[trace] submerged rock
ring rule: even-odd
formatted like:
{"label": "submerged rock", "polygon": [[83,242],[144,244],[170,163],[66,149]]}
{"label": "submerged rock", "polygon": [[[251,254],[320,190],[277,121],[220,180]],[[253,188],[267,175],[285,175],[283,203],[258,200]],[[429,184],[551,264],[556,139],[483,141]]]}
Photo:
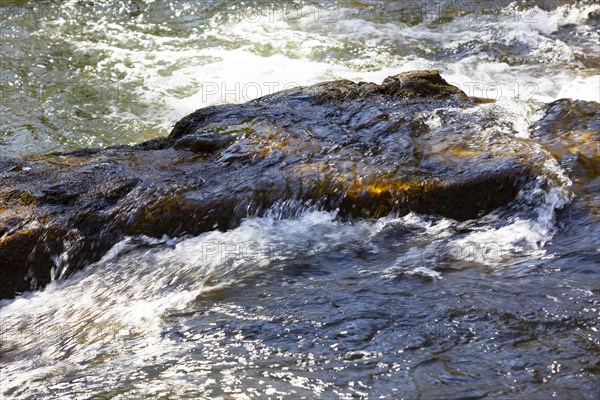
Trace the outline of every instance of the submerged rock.
{"label": "submerged rock", "polygon": [[308,207],[339,211],[340,218],[379,217],[392,213],[403,214],[413,211],[464,220],[478,217],[511,202],[527,182],[537,177],[543,155],[532,149],[532,143],[494,130],[496,121],[486,113],[477,113],[481,100],[470,98],[457,88],[449,84],[435,71],[413,71],[388,78],[381,84],[338,81],[288,90],[239,105],[221,105],[201,109],[179,121],[169,136],[133,146],[86,150],[24,159],[0,159],[0,297],[5,298],[45,284],[94,262],[126,235],[177,236],[235,227],[245,216],[260,215],[276,206],[281,216],[291,216]]}

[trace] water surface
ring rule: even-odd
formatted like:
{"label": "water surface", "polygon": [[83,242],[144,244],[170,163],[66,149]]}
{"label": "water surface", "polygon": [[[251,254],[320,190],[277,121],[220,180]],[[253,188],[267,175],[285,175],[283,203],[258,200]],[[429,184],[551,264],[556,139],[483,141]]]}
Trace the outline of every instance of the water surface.
{"label": "water surface", "polygon": [[[462,222],[426,215],[391,216],[377,220],[341,221],[334,214],[311,209],[294,219],[281,219],[276,208],[264,218],[247,218],[238,229],[193,237],[154,239],[133,236],[118,244],[100,261],[65,280],[58,279],[46,289],[1,302],[1,392],[5,398],[388,398],[393,399],[500,398],[505,399],[596,398],[599,392],[600,356],[599,312],[600,302],[598,175],[575,179],[564,163],[552,162],[545,172],[556,185],[530,188],[508,206],[478,220]],[[444,77],[472,95],[498,99],[488,109],[501,116],[496,133],[535,139],[528,127],[541,117],[542,104],[561,98],[600,101],[599,7],[591,2],[461,3],[362,1],[317,2],[133,1],[4,1],[1,8],[0,151],[1,156],[23,156],[88,147],[133,143],[167,134],[176,121],[198,108],[214,104],[241,102],[293,86],[340,78],[380,82],[387,76],[413,69],[440,69]]]}

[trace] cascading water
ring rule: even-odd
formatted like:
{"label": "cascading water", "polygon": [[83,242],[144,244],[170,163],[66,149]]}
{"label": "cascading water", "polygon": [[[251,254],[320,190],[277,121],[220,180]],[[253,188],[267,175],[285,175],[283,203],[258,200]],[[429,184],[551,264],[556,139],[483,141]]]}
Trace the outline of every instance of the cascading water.
{"label": "cascading water", "polygon": [[373,219],[344,220],[334,213],[296,204],[275,205],[262,217],[248,217],[236,229],[163,239],[132,235],[119,242],[99,261],[63,280],[69,254],[56,260],[55,280],[46,288],[0,302],[0,396],[7,398],[424,398],[595,398],[600,370],[600,303],[598,174],[579,175],[564,155],[554,153],[533,127],[543,116],[543,104],[563,97],[600,102],[598,5],[588,1],[546,7],[545,2],[457,5],[455,13],[447,2],[342,1],[329,3],[253,1],[243,5],[227,1],[106,1],[8,1],[2,8],[2,37],[0,155],[23,156],[88,147],[139,142],[166,134],[176,121],[195,109],[209,105],[245,101],[290,87],[339,78],[380,82],[387,76],[414,69],[437,69],[469,95],[498,99],[472,110],[444,109],[413,117],[431,130],[470,120],[483,140],[502,146],[508,136],[529,143],[539,176],[527,184],[510,204],[477,219],[462,221],[417,213]]}

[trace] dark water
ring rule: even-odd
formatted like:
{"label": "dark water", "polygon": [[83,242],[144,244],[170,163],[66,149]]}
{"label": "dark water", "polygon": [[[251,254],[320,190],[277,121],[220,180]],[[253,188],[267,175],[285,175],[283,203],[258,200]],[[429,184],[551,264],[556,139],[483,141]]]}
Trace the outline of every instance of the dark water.
{"label": "dark water", "polygon": [[531,139],[558,158],[543,171],[556,184],[527,188],[512,204],[478,220],[462,222],[422,214],[342,223],[334,214],[311,210],[295,219],[281,219],[276,208],[267,217],[247,219],[238,229],[182,238],[128,238],[97,263],[67,279],[1,304],[1,396],[22,399],[45,398],[368,398],[443,399],[458,398],[563,399],[600,397],[600,316],[598,126],[593,120],[569,121],[562,115],[579,115],[566,104],[557,106],[559,121],[553,127],[528,128],[542,117],[544,104],[563,97],[599,102],[598,6],[591,3],[546,2],[458,4],[454,12],[449,3],[372,1],[247,3],[247,9],[230,2],[157,1],[153,2],[13,1],[2,3],[0,154],[13,156],[139,141],[166,134],[174,122],[196,108],[216,103],[245,101],[283,87],[337,78],[380,81],[386,76],[410,69],[435,68],[471,95],[497,98],[492,110],[503,116],[493,133]]}

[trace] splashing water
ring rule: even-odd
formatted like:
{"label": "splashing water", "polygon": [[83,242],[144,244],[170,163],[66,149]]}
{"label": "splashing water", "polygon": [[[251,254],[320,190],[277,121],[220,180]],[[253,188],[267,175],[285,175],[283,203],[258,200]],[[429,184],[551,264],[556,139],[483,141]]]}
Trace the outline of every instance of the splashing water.
{"label": "splashing water", "polygon": [[[235,230],[176,238],[129,237],[112,248],[103,259],[63,281],[60,277],[45,289],[0,302],[1,332],[0,352],[1,394],[7,398],[302,398],[457,398],[592,398],[597,386],[599,352],[598,213],[573,188],[569,172],[540,145],[539,179],[524,188],[510,205],[476,220],[462,221],[413,213],[374,220],[342,221],[335,214],[309,209],[288,220],[277,206],[262,218],[248,218]],[[389,1],[291,2],[251,2],[244,5],[223,1],[101,1],[86,4],[75,0],[52,2],[7,1],[2,6],[0,155],[13,156],[142,141],[166,134],[176,121],[195,109],[214,104],[242,102],[286,88],[339,78],[381,82],[385,77],[413,69],[435,69],[470,95],[499,100],[470,110],[451,110],[419,116],[432,129],[470,113],[487,116],[496,124],[480,129],[481,136],[505,135],[533,142],[529,127],[540,117],[542,103],[565,97],[600,102],[598,5],[591,2],[567,3],[547,10],[542,2],[483,4],[481,9],[440,9],[432,2],[410,5]]]}

